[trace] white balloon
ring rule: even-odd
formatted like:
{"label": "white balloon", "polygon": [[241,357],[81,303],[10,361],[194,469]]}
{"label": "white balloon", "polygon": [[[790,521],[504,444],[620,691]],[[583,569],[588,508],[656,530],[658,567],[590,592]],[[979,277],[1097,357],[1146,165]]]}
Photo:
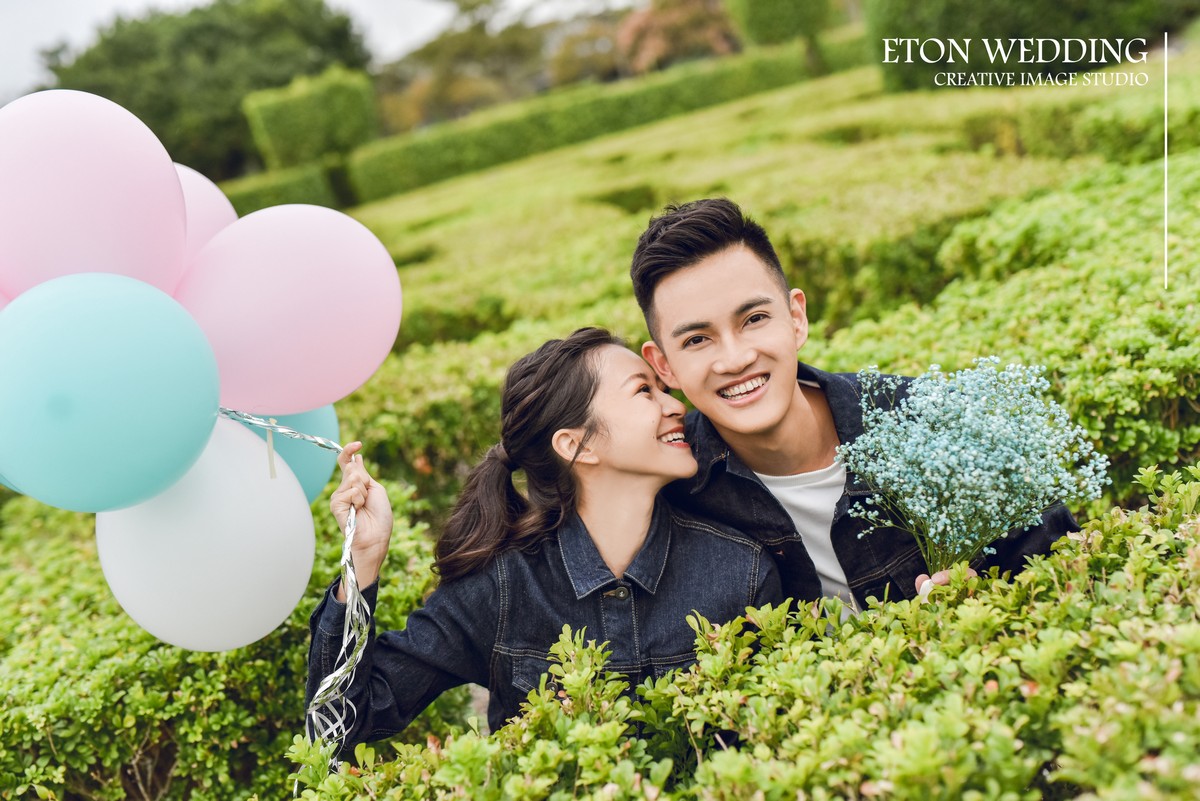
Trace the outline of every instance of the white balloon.
{"label": "white balloon", "polygon": [[220,651],[244,646],[267,635],[287,618],[305,593],[314,561],[315,535],[310,508],[302,487],[282,459],[275,458],[277,478],[270,478],[266,442],[237,423],[220,418],[206,449],[188,473],[168,490],[139,505],[97,515],[96,532],[101,568],[116,599],[133,620],[160,640],[195,651]]}

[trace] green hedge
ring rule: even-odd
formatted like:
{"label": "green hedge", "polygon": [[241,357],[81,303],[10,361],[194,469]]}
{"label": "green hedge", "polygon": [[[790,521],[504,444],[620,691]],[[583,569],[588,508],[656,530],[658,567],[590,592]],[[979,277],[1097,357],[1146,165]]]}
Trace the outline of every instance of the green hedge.
{"label": "green hedge", "polygon": [[[1070,38],[1109,40],[1143,38],[1147,49],[1160,41],[1164,30],[1174,31],[1200,12],[1198,0],[1091,0],[1087,4],[1047,3],[1042,0],[1012,0],[1008,2],[982,4],[968,0],[866,0],[867,35],[873,51],[872,62],[881,64],[885,84],[890,90],[933,89],[935,73],[1017,72],[1043,75],[1092,69],[1098,65],[1065,62],[1062,58],[1048,58],[1045,63],[1018,63],[1014,54],[1009,61],[992,63],[983,47],[983,39],[1037,38],[1059,40]],[[906,52],[891,55],[902,63],[883,63],[885,38],[957,40],[970,40],[968,62],[956,57],[955,62],[926,63],[914,54],[913,63],[904,63]],[[1124,69],[1141,70],[1145,66],[1140,63],[1125,63]]]}
{"label": "green hedge", "polygon": [[[371,201],[445,179],[552,149],[796,82],[808,78],[803,48],[797,44],[709,62],[695,62],[642,80],[568,90],[412,133],[374,142],[354,152],[347,163],[351,182],[361,202]],[[854,38],[830,43],[827,57],[837,69],[863,63],[863,40]]]}
{"label": "green hedge", "polygon": [[528,696],[522,716],[487,738],[472,731],[426,746],[359,748],[363,768],[327,775],[322,751],[297,740],[290,751],[307,800],[468,798],[477,799],[852,799],[1193,798],[1200,790],[1200,772],[1194,759],[1200,744],[1200,480],[1200,469],[1188,468],[1189,480],[1143,471],[1139,489],[1154,499],[1151,508],[1114,511],[1088,524],[1013,579],[967,578],[961,569],[923,605],[914,601],[884,602],[842,622],[839,601],[799,607],[794,614],[765,607],[721,627],[693,617],[698,664],[637,687],[635,699],[622,695],[627,682],[605,671],[607,652],[585,632],[566,632],[552,650],[552,676]]}
{"label": "green hedge", "polygon": [[968,116],[961,124],[969,147],[986,147],[1001,154],[1029,154],[1064,159],[1081,154],[1095,154],[1118,163],[1141,163],[1162,159],[1164,151],[1164,120],[1169,130],[1171,154],[1200,147],[1200,55],[1190,50],[1171,57],[1167,89],[1169,100],[1164,116],[1163,64],[1152,62],[1149,68],[1154,78],[1146,86],[1118,91],[1063,88],[1021,93],[1016,103]]}
{"label": "green hedge", "polygon": [[808,0],[799,4],[793,0],[725,0],[725,5],[743,38],[752,43],[763,45],[779,44],[795,38],[807,35],[815,35],[824,28],[832,13],[830,0]]}
{"label": "green hedge", "polygon": [[[9,624],[0,628],[0,798],[117,799],[178,799],[226,801],[256,792],[276,799],[287,772],[280,757],[302,725],[308,637],[307,617],[336,572],[342,544],[325,498],[313,506],[318,532],[317,560],[310,586],[299,606],[281,627],[258,643],[223,653],[196,653],[160,643],[126,617],[106,586],[95,552],[92,517],[47,508],[28,498],[16,498],[0,506],[0,605]],[[423,527],[407,523],[412,491],[387,483],[399,516],[388,562],[389,579],[379,617],[381,625],[399,626],[431,586],[431,546]],[[446,695],[408,736],[422,743],[427,733],[445,734],[453,725],[463,725],[468,706],[465,691]],[[247,567],[231,563],[230,571]]]}
{"label": "green hedge", "polygon": [[346,154],[378,137],[380,129],[373,85],[368,74],[334,65],[318,76],[301,76],[284,88],[254,91],[243,98],[242,107],[256,145],[268,170],[277,170],[320,161],[326,156]]}
{"label": "green hedge", "polygon": [[968,366],[974,356],[991,354],[1047,366],[1055,392],[1111,461],[1117,488],[1127,483],[1138,464],[1190,462],[1200,456],[1200,409],[1194,404],[1200,384],[1200,281],[1200,260],[1187,243],[1200,234],[1200,209],[1186,199],[1200,193],[1200,153],[1192,152],[1171,160],[1171,256],[1169,289],[1163,289],[1162,166],[1111,167],[1082,178],[1071,189],[1003,207],[990,216],[959,225],[937,257],[941,270],[974,277],[954,283],[926,307],[907,306],[876,321],[865,321],[838,332],[828,341],[806,345],[806,357],[830,369],[856,370],[872,362],[885,371],[916,374],[935,362],[949,369]]}
{"label": "green hedge", "polygon": [[229,199],[240,216],[275,205],[295,203],[304,203],[336,208],[340,205],[335,195],[325,168],[318,163],[260,174],[221,183],[220,188]]}

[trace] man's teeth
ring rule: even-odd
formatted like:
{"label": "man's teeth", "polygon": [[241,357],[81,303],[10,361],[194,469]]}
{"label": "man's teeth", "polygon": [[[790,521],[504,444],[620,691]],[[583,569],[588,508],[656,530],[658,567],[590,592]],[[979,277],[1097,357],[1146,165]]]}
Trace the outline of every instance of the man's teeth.
{"label": "man's teeth", "polygon": [[684,434],[681,432],[674,432],[662,436],[657,439],[665,443],[681,442],[685,441]]}
{"label": "man's teeth", "polygon": [[722,397],[728,399],[735,400],[743,396],[764,385],[768,381],[768,376],[759,376],[731,387],[720,390],[717,393]]}

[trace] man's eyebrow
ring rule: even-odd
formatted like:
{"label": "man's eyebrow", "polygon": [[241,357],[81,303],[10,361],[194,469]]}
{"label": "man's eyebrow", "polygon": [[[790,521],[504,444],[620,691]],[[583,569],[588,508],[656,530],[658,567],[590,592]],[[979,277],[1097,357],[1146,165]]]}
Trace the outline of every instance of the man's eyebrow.
{"label": "man's eyebrow", "polygon": [[671,338],[677,338],[685,334],[693,331],[700,330],[711,327],[711,323],[704,321],[694,321],[681,324],[671,331]]}
{"label": "man's eyebrow", "polygon": [[[750,299],[740,305],[733,313],[733,317],[738,317],[758,307],[771,304],[774,300],[768,296],[758,296]],[[711,327],[711,323],[707,321],[691,321],[680,324],[671,331],[671,338],[676,338],[691,332]]]}

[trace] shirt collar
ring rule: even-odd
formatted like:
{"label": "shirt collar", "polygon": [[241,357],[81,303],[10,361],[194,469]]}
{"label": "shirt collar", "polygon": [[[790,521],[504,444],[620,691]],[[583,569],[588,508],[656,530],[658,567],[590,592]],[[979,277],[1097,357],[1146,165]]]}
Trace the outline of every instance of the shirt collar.
{"label": "shirt collar", "polygon": [[[839,441],[845,444],[854,440],[862,433],[862,415],[857,375],[828,373],[799,361],[797,378],[798,382],[816,384],[825,395],[832,414]],[[753,474],[729,448],[708,418],[696,410],[688,415],[686,433],[700,468],[691,482],[690,494],[702,493],[707,486],[717,465],[724,463],[727,470],[749,478]]]}
{"label": "shirt collar", "polygon": [[[602,588],[616,584],[617,580],[602,558],[582,520],[577,513],[573,513],[558,533],[559,546],[567,573],[577,598],[581,599]],[[669,511],[661,500],[656,500],[648,533],[642,546],[625,572],[624,577],[653,595],[664,570],[670,545]]]}

